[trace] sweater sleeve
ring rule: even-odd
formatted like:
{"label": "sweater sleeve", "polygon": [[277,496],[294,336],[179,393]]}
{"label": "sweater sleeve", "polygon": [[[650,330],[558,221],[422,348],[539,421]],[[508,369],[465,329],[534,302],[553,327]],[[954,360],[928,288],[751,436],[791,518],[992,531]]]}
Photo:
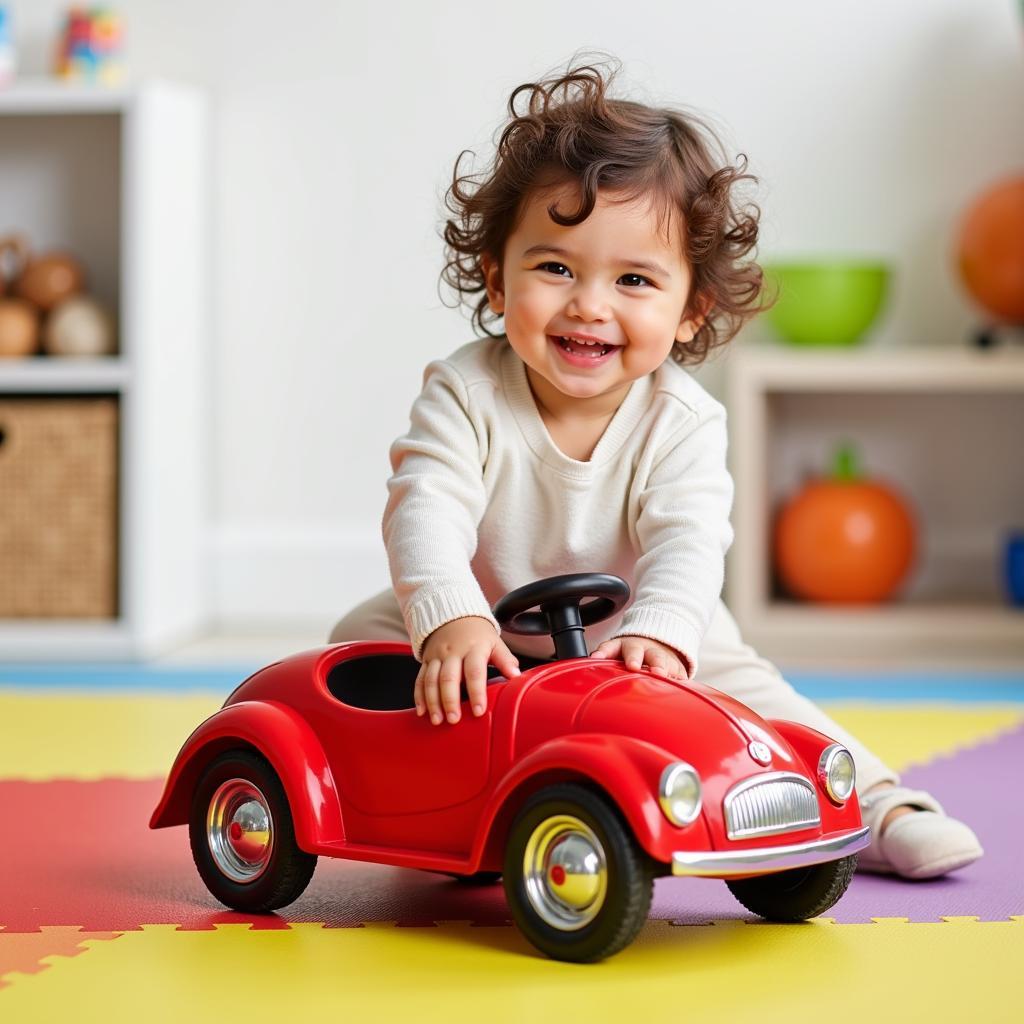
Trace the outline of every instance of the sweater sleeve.
{"label": "sweater sleeve", "polygon": [[640,493],[640,511],[636,529],[641,551],[636,566],[636,595],[616,634],[651,637],[671,647],[685,658],[690,679],[695,675],[699,647],[709,625],[723,586],[725,554],[734,536],[729,519],[733,495],[733,482],[725,464],[727,447],[725,409],[718,402],[690,416],[651,471]]}
{"label": "sweater sleeve", "polygon": [[423,389],[412,407],[410,429],[390,447],[392,474],[387,484],[389,494],[382,525],[392,581],[415,656],[419,659],[427,637],[444,623],[466,616],[481,616],[499,628],[470,564],[477,547],[477,529],[486,507],[480,439],[470,415],[468,390],[461,375],[446,362],[436,361],[426,367]]}

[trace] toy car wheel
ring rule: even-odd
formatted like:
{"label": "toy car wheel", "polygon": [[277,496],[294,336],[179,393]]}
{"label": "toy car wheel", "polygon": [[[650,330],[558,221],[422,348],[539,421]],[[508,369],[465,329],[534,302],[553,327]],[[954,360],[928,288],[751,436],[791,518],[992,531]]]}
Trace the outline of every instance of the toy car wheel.
{"label": "toy car wheel", "polygon": [[210,892],[223,904],[242,912],[269,912],[291,903],[307,888],[318,858],[301,850],[296,844],[292,819],[284,789],[275,772],[264,759],[248,751],[232,751],[219,756],[208,767],[197,786],[192,803],[189,826],[192,854],[200,875]]}
{"label": "toy car wheel", "polygon": [[834,861],[750,878],[728,880],[727,885],[738,901],[755,914],[772,921],[789,922],[802,921],[822,914],[836,903],[848,888],[858,860],[855,855]]}
{"label": "toy car wheel", "polygon": [[511,826],[504,864],[504,887],[512,915],[525,937],[541,951],[555,959],[578,962],[599,961],[621,950],[634,939],[647,918],[654,884],[651,863],[616,810],[605,798],[578,784],[560,784],[540,790],[528,800]]}

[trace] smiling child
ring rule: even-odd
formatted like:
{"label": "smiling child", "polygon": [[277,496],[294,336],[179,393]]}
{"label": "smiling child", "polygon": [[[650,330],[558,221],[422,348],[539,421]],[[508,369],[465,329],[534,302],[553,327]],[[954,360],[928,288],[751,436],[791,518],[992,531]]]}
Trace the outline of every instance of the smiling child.
{"label": "smiling child", "polygon": [[750,257],[757,240],[759,210],[739,205],[736,193],[751,176],[729,163],[710,128],[692,114],[610,97],[613,73],[602,67],[580,66],[513,91],[492,167],[479,177],[455,175],[448,197],[446,280],[469,306],[481,337],[427,367],[408,432],[393,444],[383,531],[394,586],[351,611],[332,631],[331,640],[407,639],[421,665],[415,688],[416,713],[453,725],[461,718],[460,685],[465,682],[473,715],[485,713],[487,664],[512,677],[519,672],[517,655],[543,659],[552,653],[547,638],[516,636],[508,647],[490,610],[502,595],[536,579],[580,571],[613,572],[628,581],[634,597],[623,611],[585,631],[592,656],[707,684],[729,693],[766,718],[796,720],[846,744],[855,758],[862,810],[875,840],[860,856],[861,868],[921,878],[943,874],[976,860],[982,849],[969,827],[946,816],[932,795],[899,787],[897,774],[788,684],[775,667],[746,645],[721,599],[733,488],[726,466],[726,411],[685,370],[728,341],[760,308],[761,270]]}

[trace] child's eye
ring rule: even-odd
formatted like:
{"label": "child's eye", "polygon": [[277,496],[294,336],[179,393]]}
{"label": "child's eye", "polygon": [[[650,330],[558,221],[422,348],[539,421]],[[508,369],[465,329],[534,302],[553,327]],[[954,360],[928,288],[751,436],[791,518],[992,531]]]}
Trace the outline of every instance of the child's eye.
{"label": "child's eye", "polygon": [[547,270],[560,276],[564,276],[569,274],[568,268],[560,263],[548,261],[541,264],[535,269]]}
{"label": "child's eye", "polygon": [[619,280],[633,288],[638,285],[652,285],[652,282],[648,279],[639,274],[629,273],[621,276]]}

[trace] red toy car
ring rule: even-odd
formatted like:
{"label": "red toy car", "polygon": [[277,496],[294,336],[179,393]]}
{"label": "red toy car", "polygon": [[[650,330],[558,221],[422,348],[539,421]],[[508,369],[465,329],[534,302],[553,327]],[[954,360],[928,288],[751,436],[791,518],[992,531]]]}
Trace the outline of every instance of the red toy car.
{"label": "red toy car", "polygon": [[646,919],[657,874],[694,875],[724,879],[738,900],[756,914],[777,921],[799,921],[823,913],[843,895],[869,834],[861,824],[850,752],[813,729],[789,722],[767,722],[734,699],[709,687],[626,670],[621,661],[587,660],[582,628],[616,612],[629,597],[626,582],[605,574],[579,574],[540,581],[506,595],[494,610],[504,631],[553,634],[556,656],[513,679],[491,678],[486,714],[437,727],[414,713],[413,686],[419,667],[408,645],[388,642],[343,643],[295,655],[256,672],[190,736],[177,758],[150,827],[188,824],[195,863],[215,898],[242,912],[268,912],[294,902],[310,881],[318,855],[370,861],[487,880],[502,877],[511,912],[527,939],[552,958],[597,961],[629,945]]}

